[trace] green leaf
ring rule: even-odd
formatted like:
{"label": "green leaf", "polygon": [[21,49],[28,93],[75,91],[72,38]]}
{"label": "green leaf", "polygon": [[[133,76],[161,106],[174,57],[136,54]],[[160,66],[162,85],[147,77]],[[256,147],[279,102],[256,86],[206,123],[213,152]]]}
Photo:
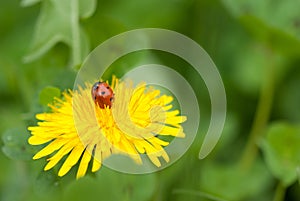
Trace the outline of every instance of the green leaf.
{"label": "green leaf", "polygon": [[54,196],[58,194],[59,194],[61,186],[60,186],[61,184],[57,175],[53,170],[47,171],[42,170],[36,179],[33,186],[35,191],[37,195],[40,195],[44,197],[47,195],[47,197],[52,196],[50,195]]}
{"label": "green leaf", "polygon": [[297,166],[297,172],[298,182],[300,185],[300,165],[298,168]]}
{"label": "green leaf", "polygon": [[155,174],[141,175],[130,175],[113,171],[106,168],[102,167],[98,173],[96,178],[92,178],[87,176],[73,183],[67,188],[65,192],[65,196],[63,200],[71,200],[76,201],[87,200],[96,201],[100,200],[115,201],[115,200],[122,201],[133,200],[146,201],[150,199],[154,192],[155,186]]}
{"label": "green leaf", "polygon": [[250,0],[223,0],[226,7],[236,16],[251,15],[256,17],[266,24],[273,27],[277,28],[293,35],[300,38],[299,34],[300,32],[298,25],[300,18],[300,14],[298,9],[300,5],[300,2],[297,0],[290,0],[274,2],[270,1]]}
{"label": "green leaf", "polygon": [[97,5],[97,0],[79,0],[79,14],[81,18],[87,18],[92,16],[96,9]]}
{"label": "green leaf", "polygon": [[300,13],[299,11],[300,1],[296,0],[278,1],[278,2],[254,0],[223,0],[224,4],[232,14],[238,18],[255,36],[268,44],[272,47],[284,54],[291,55],[299,55],[300,45],[300,31],[299,27],[300,19]]}
{"label": "green leaf", "polygon": [[266,137],[261,144],[265,159],[270,170],[272,174],[282,182],[285,186],[289,186],[297,180],[297,170],[300,165],[300,127],[281,122],[279,122],[271,125],[268,130]]}
{"label": "green leaf", "polygon": [[59,88],[48,86],[50,87],[46,87],[40,92],[39,99],[39,103],[42,105],[46,106],[50,103],[53,102],[54,97],[58,97],[58,99],[61,95],[61,90]]}
{"label": "green leaf", "polygon": [[[162,1],[160,0],[144,1],[128,0],[126,1],[102,2],[100,8],[102,13],[106,16],[110,16],[128,27],[161,27],[168,28],[172,27],[179,22],[182,22],[183,17],[182,15],[186,9],[190,4],[191,0],[179,1]],[[164,8],[162,12],[154,12],[159,8]]]}
{"label": "green leaf", "polygon": [[[24,58],[24,62],[30,62],[35,60],[39,58],[45,54],[51,48],[55,45],[60,42],[64,43],[71,48],[71,66],[75,66],[81,64],[81,63],[87,54],[89,49],[88,41],[83,30],[81,28],[79,23],[80,17],[85,18],[89,17],[94,13],[96,6],[96,0],[90,0],[86,1],[82,0],[63,0],[65,1],[57,0],[47,0],[42,2],[40,14],[36,25],[33,39],[29,53]],[[25,6],[33,2],[31,1],[27,2],[25,0]]]}
{"label": "green leaf", "polygon": [[300,72],[298,67],[298,72],[296,71],[292,72],[287,76],[289,80],[285,80],[283,84],[278,89],[278,100],[277,98],[278,104],[278,108],[280,112],[282,118],[287,119],[288,119],[292,122],[300,122],[300,115],[299,110],[294,109],[298,107],[299,107],[300,97],[299,89],[300,83]]}
{"label": "green leaf", "polygon": [[261,87],[262,81],[264,77],[264,67],[262,66],[268,65],[267,61],[264,54],[262,50],[261,50],[257,47],[253,46],[253,44],[248,44],[242,47],[240,47],[244,50],[241,52],[237,53],[235,61],[236,63],[234,66],[235,68],[231,76],[232,76],[234,81],[236,82],[236,86],[240,88],[243,92],[247,92],[256,95]]}
{"label": "green leaf", "polygon": [[22,0],[21,2],[21,6],[25,6],[24,7],[33,5],[37,3],[43,1],[41,0]]}
{"label": "green leaf", "polygon": [[262,162],[263,161],[257,160],[253,167],[248,171],[243,170],[239,166],[232,164],[226,165],[222,164],[210,163],[205,164],[202,170],[203,173],[200,179],[200,187],[202,191],[223,199],[228,200],[244,200],[255,197],[260,197],[261,193],[265,192],[269,185],[271,180],[271,176]]}
{"label": "green leaf", "polygon": [[2,148],[2,150],[6,156],[7,156],[12,159],[21,160],[31,160],[33,153],[32,148],[27,142],[28,137],[28,133],[24,129],[18,128],[13,128],[5,131],[2,137],[2,138],[4,145]]}
{"label": "green leaf", "polygon": [[206,198],[212,201],[228,201],[210,194],[199,191],[191,190],[181,189],[177,189],[172,192],[175,194],[182,194],[186,196],[193,196],[201,198]]}

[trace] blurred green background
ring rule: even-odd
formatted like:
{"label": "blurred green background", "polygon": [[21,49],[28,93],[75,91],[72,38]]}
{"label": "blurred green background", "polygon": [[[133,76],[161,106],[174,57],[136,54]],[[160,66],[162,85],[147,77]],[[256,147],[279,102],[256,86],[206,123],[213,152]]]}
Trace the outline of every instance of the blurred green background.
{"label": "blurred green background", "polygon": [[[125,1],[83,0],[0,0],[0,93],[1,97],[0,120],[0,131],[2,135],[0,161],[0,201],[42,200],[137,200],[141,201],[190,200],[226,200],[239,201],[256,200],[293,201],[300,200],[299,182],[300,178],[300,92],[300,0],[181,0],[147,1],[129,0]],[[118,173],[104,167],[95,174],[90,174],[79,180],[75,180],[75,169],[62,179],[56,176],[56,169],[43,173],[44,159],[32,162],[31,158],[38,148],[29,146],[27,142],[28,135],[27,126],[36,124],[34,114],[47,110],[46,105],[58,91],[72,88],[77,71],[86,55],[102,42],[117,34],[134,29],[148,27],[170,29],[183,34],[194,40],[206,50],[217,66],[223,79],[227,94],[228,106],[227,120],[222,137],[216,148],[205,160],[199,160],[198,155],[209,120],[210,102],[204,83],[185,62],[178,58],[161,52],[134,53],[115,63],[107,74],[108,78],[112,72],[120,77],[133,67],[150,57],[154,57],[162,64],[170,66],[182,74],[193,87],[199,100],[202,120],[197,137],[188,152],[175,164],[160,172],[146,175],[130,175]],[[75,21],[70,20],[70,16],[75,16]]]}

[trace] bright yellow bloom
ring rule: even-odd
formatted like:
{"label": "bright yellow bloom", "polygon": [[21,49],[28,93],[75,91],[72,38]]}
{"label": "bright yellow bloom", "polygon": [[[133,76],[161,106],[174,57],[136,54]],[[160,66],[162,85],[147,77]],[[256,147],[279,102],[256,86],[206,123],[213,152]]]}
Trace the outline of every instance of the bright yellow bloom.
{"label": "bright yellow bloom", "polygon": [[173,97],[165,95],[160,95],[160,91],[151,87],[147,87],[145,83],[141,83],[134,88],[132,82],[119,82],[114,78],[111,86],[115,93],[114,100],[111,108],[106,107],[102,109],[95,104],[91,96],[92,83],[87,83],[85,87],[75,91],[64,92],[62,99],[55,98],[55,103],[48,106],[52,109],[51,113],[36,114],[36,118],[40,121],[37,126],[29,127],[32,135],[28,141],[31,145],[37,145],[46,144],[44,148],[34,155],[33,159],[38,159],[46,156],[48,162],[43,170],[47,171],[57,165],[59,161],[64,160],[58,172],[58,176],[63,176],[75,165],[79,163],[77,174],[77,179],[85,175],[91,160],[92,160],[92,172],[99,170],[103,160],[113,154],[124,154],[130,157],[139,164],[143,162],[142,161],[139,154],[146,154],[149,158],[157,167],[161,166],[159,159],[160,156],[168,163],[169,158],[163,147],[167,146],[170,143],[159,138],[160,135],[165,135],[177,137],[184,137],[185,135],[180,124],[187,120],[185,116],[180,116],[178,110],[171,110]]}

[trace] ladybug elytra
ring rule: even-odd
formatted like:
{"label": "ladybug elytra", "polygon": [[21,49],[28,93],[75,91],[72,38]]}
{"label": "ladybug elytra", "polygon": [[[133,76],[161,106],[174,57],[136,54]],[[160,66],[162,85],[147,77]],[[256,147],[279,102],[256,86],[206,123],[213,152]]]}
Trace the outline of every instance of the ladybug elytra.
{"label": "ladybug elytra", "polygon": [[111,108],[113,99],[114,99],[114,95],[113,91],[109,85],[105,82],[96,82],[93,86],[91,91],[92,97],[96,105],[97,103],[101,109],[105,108],[105,105]]}

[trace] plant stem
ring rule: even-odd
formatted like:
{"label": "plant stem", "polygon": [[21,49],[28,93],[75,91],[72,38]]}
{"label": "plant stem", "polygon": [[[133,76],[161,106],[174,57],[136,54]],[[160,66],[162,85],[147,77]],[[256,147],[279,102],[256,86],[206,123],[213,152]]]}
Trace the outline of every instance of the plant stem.
{"label": "plant stem", "polygon": [[285,196],[286,189],[284,185],[283,185],[280,181],[277,185],[274,198],[273,201],[283,201]]}
{"label": "plant stem", "polygon": [[79,64],[81,60],[81,48],[82,48],[80,44],[80,36],[79,17],[79,9],[78,0],[74,0],[70,2],[71,4],[71,20],[72,38],[72,58],[73,64],[72,62],[72,67]]}
{"label": "plant stem", "polygon": [[249,168],[255,159],[257,155],[258,151],[257,143],[263,132],[268,121],[271,110],[273,100],[275,80],[275,68],[272,64],[272,58],[270,58],[270,63],[265,66],[265,74],[261,89],[259,100],[254,120],[251,130],[249,134],[249,138],[247,142],[246,147],[242,156],[240,166],[241,164],[241,168],[245,169]]}

